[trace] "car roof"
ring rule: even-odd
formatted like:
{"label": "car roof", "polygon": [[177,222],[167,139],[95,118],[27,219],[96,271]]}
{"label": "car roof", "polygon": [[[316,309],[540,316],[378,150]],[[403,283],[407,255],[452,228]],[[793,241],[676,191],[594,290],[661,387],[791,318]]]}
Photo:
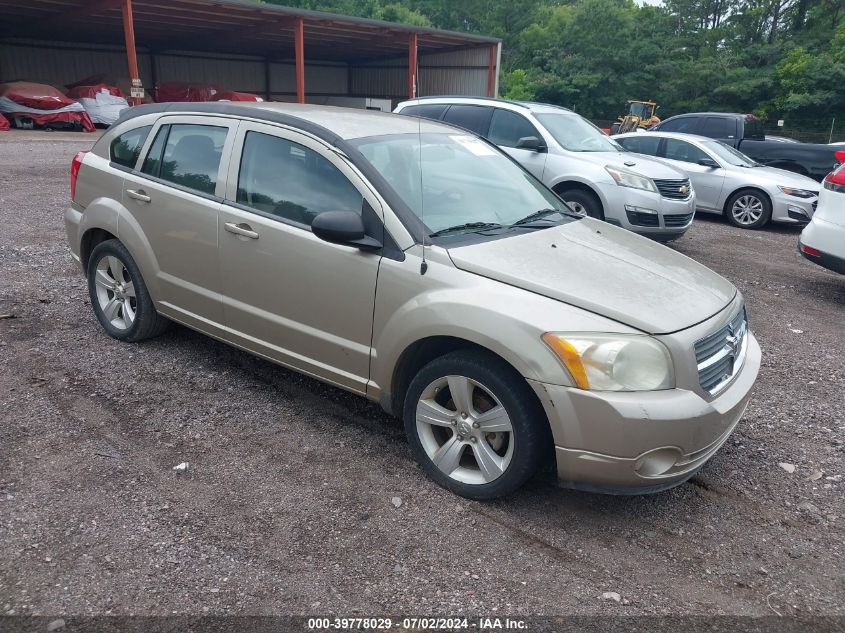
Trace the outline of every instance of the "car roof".
{"label": "car roof", "polygon": [[665,121],[670,119],[682,117],[701,116],[716,116],[731,117],[746,118],[754,115],[740,113],[718,112],[695,112],[691,113],[684,113],[672,116],[664,120]]}
{"label": "car roof", "polygon": [[185,102],[141,105],[125,110],[117,123],[121,123],[139,116],[156,113],[169,114],[225,115],[255,119],[284,124],[301,129],[333,144],[342,141],[371,136],[425,132],[455,132],[455,127],[444,123],[370,110],[306,104],[265,102]]}
{"label": "car roof", "polygon": [[525,101],[508,100],[489,97],[447,96],[439,96],[435,97],[420,97],[402,102],[396,107],[406,107],[412,105],[435,104],[454,104],[487,105],[494,106],[516,111],[527,110],[533,113],[557,113],[561,112],[572,113],[569,109],[556,105]]}
{"label": "car roof", "polygon": [[713,141],[717,140],[705,136],[686,133],[670,132],[665,132],[658,130],[653,131],[639,132],[631,132],[613,135],[613,138],[629,138],[637,136],[651,136],[665,138],[673,138],[681,140],[705,142],[706,141]]}

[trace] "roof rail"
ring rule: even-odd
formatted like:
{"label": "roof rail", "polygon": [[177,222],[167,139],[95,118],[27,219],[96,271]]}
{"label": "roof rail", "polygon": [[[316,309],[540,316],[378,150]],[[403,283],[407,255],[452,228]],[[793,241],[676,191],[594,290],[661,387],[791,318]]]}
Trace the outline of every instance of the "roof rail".
{"label": "roof rail", "polygon": [[421,101],[437,99],[463,99],[472,100],[493,101],[497,103],[504,103],[521,107],[528,109],[530,107],[524,102],[516,101],[484,96],[456,95],[445,95],[417,97],[404,100],[407,101]]}

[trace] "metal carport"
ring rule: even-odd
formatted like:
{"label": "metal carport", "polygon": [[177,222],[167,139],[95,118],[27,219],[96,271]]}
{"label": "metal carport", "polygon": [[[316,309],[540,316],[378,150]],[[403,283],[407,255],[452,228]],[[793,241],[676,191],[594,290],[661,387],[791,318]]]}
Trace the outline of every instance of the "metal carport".
{"label": "metal carport", "polygon": [[61,85],[103,72],[119,73],[150,88],[163,81],[213,81],[231,90],[254,92],[269,98],[313,102],[331,96],[401,98],[437,94],[497,95],[501,44],[495,38],[282,7],[245,0],[0,0],[0,81],[28,80]]}

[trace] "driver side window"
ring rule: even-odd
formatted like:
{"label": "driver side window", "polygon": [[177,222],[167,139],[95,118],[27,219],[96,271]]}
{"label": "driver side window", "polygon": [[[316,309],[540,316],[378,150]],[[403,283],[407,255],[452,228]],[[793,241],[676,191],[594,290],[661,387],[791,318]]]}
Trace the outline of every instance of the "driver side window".
{"label": "driver side window", "polygon": [[245,138],[238,178],[236,202],[263,213],[300,224],[310,226],[316,216],[326,211],[351,211],[361,214],[363,200],[362,195],[334,165],[318,153],[306,147],[285,139],[257,132],[249,131]]}

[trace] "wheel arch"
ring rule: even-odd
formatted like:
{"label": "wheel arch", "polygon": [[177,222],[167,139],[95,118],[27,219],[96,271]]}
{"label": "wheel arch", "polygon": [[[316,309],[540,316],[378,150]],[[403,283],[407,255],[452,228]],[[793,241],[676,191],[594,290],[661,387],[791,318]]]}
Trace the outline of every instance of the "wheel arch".
{"label": "wheel arch", "polygon": [[89,261],[94,248],[101,243],[110,239],[118,239],[116,235],[103,228],[97,227],[93,227],[85,230],[81,237],[80,244],[80,259],[83,269],[87,271]]}
{"label": "wheel arch", "polygon": [[[416,375],[424,366],[437,358],[456,351],[465,350],[477,351],[489,354],[503,362],[524,380],[523,373],[509,360],[488,347],[476,342],[460,337],[448,335],[432,335],[415,341],[406,347],[399,356],[393,370],[390,383],[389,390],[382,395],[380,402],[383,409],[391,415],[401,416],[404,409],[406,395],[411,382]],[[533,390],[529,388],[530,392],[536,397]],[[541,405],[540,399],[536,402]]]}

